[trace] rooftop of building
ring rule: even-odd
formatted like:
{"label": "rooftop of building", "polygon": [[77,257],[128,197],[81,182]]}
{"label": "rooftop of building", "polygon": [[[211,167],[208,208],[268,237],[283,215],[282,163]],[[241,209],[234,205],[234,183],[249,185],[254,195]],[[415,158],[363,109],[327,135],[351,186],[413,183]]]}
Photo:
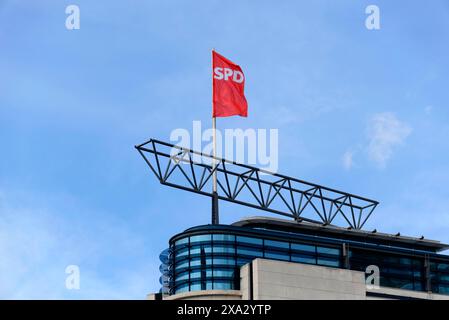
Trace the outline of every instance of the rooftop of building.
{"label": "rooftop of building", "polygon": [[406,236],[399,234],[391,234],[380,232],[376,230],[371,231],[347,228],[340,227],[333,225],[327,225],[307,222],[305,221],[297,221],[278,218],[259,216],[245,217],[238,221],[231,224],[233,226],[254,228],[259,229],[259,228],[297,233],[311,233],[332,236],[339,238],[352,239],[360,241],[361,240],[368,241],[366,240],[388,242],[410,246],[417,246],[428,249],[435,252],[439,252],[449,249],[449,245],[436,240],[427,239],[423,237],[416,237]]}

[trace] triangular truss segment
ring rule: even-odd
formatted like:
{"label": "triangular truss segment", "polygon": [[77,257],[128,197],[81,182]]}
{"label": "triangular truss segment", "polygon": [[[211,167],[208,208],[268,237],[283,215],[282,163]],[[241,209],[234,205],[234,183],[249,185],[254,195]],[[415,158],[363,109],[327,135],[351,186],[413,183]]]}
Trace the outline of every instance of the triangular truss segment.
{"label": "triangular truss segment", "polygon": [[376,201],[279,174],[269,172],[265,170],[223,159],[157,140],[153,139],[135,147],[144,159],[152,172],[159,180],[161,184],[212,197],[212,173],[217,172],[218,198],[227,201],[259,209],[293,218],[298,221],[305,221],[327,225],[339,223],[353,229],[361,229],[378,204]]}

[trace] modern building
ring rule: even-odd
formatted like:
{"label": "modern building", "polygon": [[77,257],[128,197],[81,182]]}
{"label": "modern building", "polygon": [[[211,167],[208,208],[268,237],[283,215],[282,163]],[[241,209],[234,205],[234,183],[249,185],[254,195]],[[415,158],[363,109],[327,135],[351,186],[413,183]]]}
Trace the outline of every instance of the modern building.
{"label": "modern building", "polygon": [[438,254],[449,246],[438,241],[362,230],[266,217],[252,217],[227,225],[203,225],[190,228],[172,237],[169,242],[169,248],[161,256],[161,282],[163,286],[160,293],[148,295],[148,299],[241,299],[245,300],[270,299],[449,299],[449,256]]}
{"label": "modern building", "polygon": [[[379,203],[374,200],[284,175],[223,159],[158,140],[152,139],[135,147],[160,184],[212,198],[211,224],[193,227],[173,236],[169,241],[169,248],[161,254],[161,293],[149,295],[149,299],[383,299],[449,299],[449,256],[441,254],[449,245],[423,238],[416,238],[363,230],[365,223]],[[263,217],[255,217],[241,220],[230,225],[219,224],[218,200],[242,205],[292,219],[291,220]]]}

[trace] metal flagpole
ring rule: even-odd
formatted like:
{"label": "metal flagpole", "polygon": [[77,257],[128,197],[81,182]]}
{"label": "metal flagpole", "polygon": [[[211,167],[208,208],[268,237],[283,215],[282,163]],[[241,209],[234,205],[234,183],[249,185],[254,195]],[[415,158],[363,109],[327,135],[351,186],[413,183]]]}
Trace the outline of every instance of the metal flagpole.
{"label": "metal flagpole", "polygon": [[[213,158],[212,162],[213,166],[212,167],[214,171],[212,177],[213,184],[212,201],[212,224],[219,224],[219,209],[218,204],[217,181],[217,173],[216,169],[217,163],[215,158],[216,156],[216,117],[212,114],[213,147]],[[214,89],[213,72],[212,74],[212,111],[214,111],[214,99],[213,95],[214,93]],[[212,72],[213,70],[213,55],[214,49],[212,49]]]}

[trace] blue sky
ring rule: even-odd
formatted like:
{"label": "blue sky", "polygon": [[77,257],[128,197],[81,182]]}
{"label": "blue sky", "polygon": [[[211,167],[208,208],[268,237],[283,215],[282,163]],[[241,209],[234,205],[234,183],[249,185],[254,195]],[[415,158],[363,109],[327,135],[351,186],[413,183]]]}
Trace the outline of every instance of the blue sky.
{"label": "blue sky", "polygon": [[[210,223],[210,199],[158,185],[133,146],[151,137],[167,140],[174,128],[192,128],[192,120],[202,120],[204,126],[210,124],[210,53],[211,47],[241,65],[245,73],[249,115],[247,119],[236,117],[218,120],[220,128],[279,128],[279,172],[376,199],[381,203],[366,228],[449,241],[449,91],[447,87],[449,76],[449,3],[444,0],[435,0],[423,5],[421,1],[244,1],[226,4],[222,1],[2,1],[0,5],[0,144],[0,298],[145,298],[145,294],[159,290],[158,256],[172,235],[194,225]],[[238,206],[222,204],[221,221],[229,223],[241,217],[261,213]],[[65,290],[65,267],[74,264],[81,268],[81,290]],[[81,12],[81,29],[69,31],[65,27],[65,7],[70,4],[78,5]],[[365,7],[374,3],[380,7],[381,30],[365,29]]]}

